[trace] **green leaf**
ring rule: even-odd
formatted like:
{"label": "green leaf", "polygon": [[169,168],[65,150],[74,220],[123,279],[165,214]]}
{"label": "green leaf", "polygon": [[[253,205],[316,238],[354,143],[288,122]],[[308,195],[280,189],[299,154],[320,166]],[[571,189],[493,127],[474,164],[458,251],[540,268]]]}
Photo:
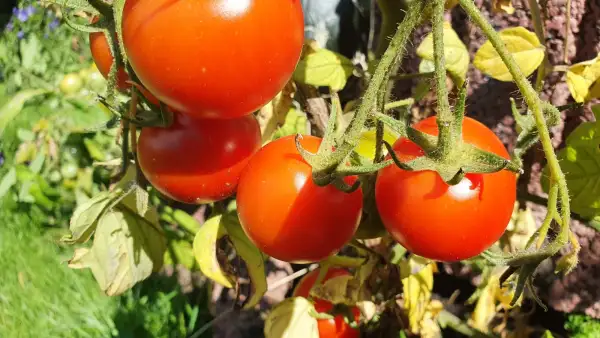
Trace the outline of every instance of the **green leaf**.
{"label": "green leaf", "polygon": [[[571,198],[571,210],[586,218],[593,218],[600,215],[600,121],[583,123],[579,126],[566,138],[566,147],[560,150],[557,155],[563,172],[566,178]],[[543,173],[542,185],[545,191],[549,191],[549,174],[547,166]]]}
{"label": "green leaf", "polygon": [[21,63],[22,67],[27,70],[34,70],[37,62],[39,61],[41,54],[41,46],[37,37],[35,34],[30,34],[27,38],[20,41]]}
{"label": "green leaf", "polygon": [[194,268],[196,262],[194,256],[192,244],[190,242],[183,240],[173,240],[168,243],[169,248],[165,254],[165,264],[170,265],[176,263],[180,264],[190,270]]}
{"label": "green leaf", "polygon": [[91,6],[87,0],[43,0],[44,3],[49,4],[55,4],[60,6],[69,8],[73,9],[77,9],[92,13],[93,14],[98,14],[98,11],[92,6]]}
{"label": "green leaf", "polygon": [[236,214],[231,214],[224,217],[222,221],[226,229],[227,233],[235,248],[237,253],[246,263],[252,284],[253,293],[251,297],[246,303],[244,307],[246,309],[252,308],[259,303],[263,296],[267,291],[268,287],[265,272],[265,258],[262,253],[247,237],[240,224]]}
{"label": "green leaf", "polygon": [[21,111],[26,101],[36,96],[41,95],[48,91],[42,90],[38,90],[30,89],[28,90],[24,90],[14,95],[12,99],[0,108],[0,138],[4,131],[7,126]]}
{"label": "green leaf", "polygon": [[265,322],[264,330],[265,338],[319,338],[318,324],[317,319],[310,314],[315,312],[314,305],[303,297],[293,297],[285,300],[276,306],[269,314]]}
{"label": "green leaf", "polygon": [[594,98],[594,94],[592,90],[592,87],[597,80],[600,79],[600,55],[594,59],[575,64],[568,68],[566,81],[570,92],[576,102],[582,103]]}
{"label": "green leaf", "polygon": [[542,336],[542,338],[554,338],[554,337],[550,330],[546,330]]}
{"label": "green leaf", "polygon": [[109,192],[101,192],[77,207],[72,216],[70,222],[70,230],[71,234],[62,238],[61,240],[66,243],[72,244],[79,243],[84,243],[88,241],[94,232],[102,215],[103,215],[110,203],[114,200],[115,196]]}
{"label": "green leaf", "polygon": [[[452,28],[451,24],[448,22],[444,22],[444,52],[446,63],[446,70],[457,80],[457,85],[461,86],[464,81],[465,81],[470,59],[467,48],[458,35]],[[425,60],[434,61],[433,38],[432,32],[424,38],[424,39],[416,51],[418,56]],[[420,72],[424,72],[423,71],[420,66]],[[428,70],[433,71],[434,69]]]}
{"label": "green leaf", "polygon": [[224,226],[221,221],[222,215],[218,215],[207,220],[200,228],[196,234],[193,244],[193,249],[194,255],[201,271],[204,275],[215,282],[228,288],[232,288],[235,282],[235,277],[231,274],[223,271],[217,258],[217,241],[227,234]]}
{"label": "green leaf", "polygon": [[336,92],[344,88],[348,79],[352,74],[354,70],[354,66],[350,60],[341,55],[326,49],[322,48],[304,57],[298,64],[293,76],[294,80],[309,85],[317,87],[324,86],[329,87]]}
{"label": "green leaf", "polygon": [[2,179],[0,182],[0,199],[4,197],[17,182],[17,176],[16,171],[14,167],[12,167]]}
{"label": "green leaf", "polygon": [[[359,143],[355,149],[355,152],[364,157],[372,160],[375,156],[376,132],[376,128],[364,130],[359,139]],[[398,134],[393,131],[386,125],[384,128],[384,140],[393,145],[398,138]]]}
{"label": "green leaf", "polygon": [[[506,28],[499,33],[502,40],[520,68],[523,73],[527,76],[531,75],[543,61],[545,53],[545,49],[538,39],[535,33],[529,31],[523,27]],[[486,41],[476,53],[473,62],[474,66],[484,73],[491,77],[501,81],[510,82],[514,80],[490,41]]]}
{"label": "green leaf", "polygon": [[44,152],[40,151],[36,156],[33,161],[29,164],[29,168],[32,172],[36,174],[40,173],[43,167],[45,160],[46,157]]}
{"label": "green leaf", "polygon": [[90,268],[101,289],[109,296],[121,295],[137,283],[145,279],[162,267],[166,245],[166,239],[158,222],[158,215],[155,209],[150,209],[145,215],[141,215],[134,211],[126,200],[122,202],[102,215],[98,222],[91,249],[77,249],[74,256],[69,262],[69,266],[75,269]]}

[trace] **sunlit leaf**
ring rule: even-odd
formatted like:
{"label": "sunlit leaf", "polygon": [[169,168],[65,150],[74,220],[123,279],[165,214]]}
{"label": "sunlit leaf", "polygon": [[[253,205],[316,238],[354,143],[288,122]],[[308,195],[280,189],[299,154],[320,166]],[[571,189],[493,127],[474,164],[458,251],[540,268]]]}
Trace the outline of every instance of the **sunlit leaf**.
{"label": "sunlit leaf", "polygon": [[168,244],[168,249],[165,253],[164,262],[165,260],[165,265],[180,264],[190,270],[194,268],[196,262],[194,256],[193,248],[191,243],[187,241],[183,240],[171,240]]}
{"label": "sunlit leaf", "polygon": [[[454,78],[458,80],[458,85],[462,85],[466,77],[470,59],[468,50],[458,35],[453,29],[450,23],[446,22],[444,24],[444,53],[446,64],[446,68]],[[434,61],[433,36],[431,32],[424,39],[417,49],[417,55],[425,60]]]}
{"label": "sunlit leaf", "polygon": [[525,249],[526,244],[537,229],[537,225],[531,209],[528,206],[524,209],[520,209],[517,202],[514,211],[506,230],[510,234],[509,238],[510,246],[513,250],[520,250]]}
{"label": "sunlit leaf", "polygon": [[24,90],[14,95],[11,100],[7,102],[4,106],[0,107],[0,138],[2,135],[4,130],[9,123],[20,113],[24,106],[25,102],[36,96],[41,95],[48,91],[42,90],[38,90],[30,89],[28,90]]}
{"label": "sunlit leaf", "polygon": [[233,244],[237,253],[245,262],[251,279],[253,292],[251,298],[245,303],[245,308],[252,308],[259,303],[268,288],[265,270],[265,258],[261,251],[251,242],[241,227],[236,215],[227,215],[222,219],[229,238]]}
{"label": "sunlit leaf", "polygon": [[[544,58],[544,47],[537,38],[536,34],[523,27],[515,27],[505,29],[499,32],[500,37],[513,57],[523,73],[527,76],[531,75],[538,67],[542,62]],[[490,41],[486,41],[476,53],[473,62],[474,66],[487,75],[501,81],[509,82],[514,81],[510,73]]]}
{"label": "sunlit leaf", "polygon": [[[373,129],[366,130],[360,135],[359,142],[355,150],[358,154],[368,159],[374,159],[375,153],[376,135],[376,131],[373,127]],[[386,126],[384,129],[384,140],[391,144],[394,144],[398,137],[398,135]]]}
{"label": "sunlit leaf", "polygon": [[282,91],[267,104],[260,109],[257,118],[261,128],[261,132],[263,136],[263,142],[270,140],[277,129],[287,123],[287,117],[292,109],[293,98],[295,93],[295,86],[293,81],[289,81]]}
{"label": "sunlit leaf", "polygon": [[17,182],[17,176],[16,171],[14,167],[12,167],[5,175],[0,182],[0,199],[4,197]]}
{"label": "sunlit leaf", "polygon": [[264,330],[265,338],[319,338],[319,333],[316,319],[311,314],[315,312],[314,305],[303,297],[294,297],[285,300],[276,306],[269,314],[265,322]]}
{"label": "sunlit leaf", "polygon": [[599,90],[594,87],[600,87],[596,82],[600,77],[600,55],[594,59],[575,64],[568,68],[566,81],[570,92],[576,102],[584,102],[596,97],[600,96]]}
{"label": "sunlit leaf", "polygon": [[158,223],[158,215],[154,209],[150,209],[145,215],[138,214],[130,204],[134,199],[129,202],[124,201],[106,212],[99,220],[94,236],[92,247],[86,251],[78,250],[68,265],[73,268],[90,268],[101,289],[109,296],[114,296],[122,294],[134,285],[150,276],[152,272],[158,271],[163,265],[164,252],[166,251],[166,239]]}
{"label": "sunlit leaf", "polygon": [[427,308],[431,300],[433,285],[433,276],[435,269],[435,263],[431,263],[415,256],[411,256],[408,260],[402,261],[400,265],[404,295],[404,308],[407,313],[410,331],[417,335],[422,329],[421,325],[427,311]]}
{"label": "sunlit leaf", "polygon": [[496,308],[496,294],[499,290],[499,286],[497,276],[491,279],[481,291],[475,307],[470,317],[469,324],[474,328],[483,332],[488,332],[489,328],[489,325],[497,313]]}
{"label": "sunlit leaf", "polygon": [[515,10],[515,9],[512,4],[512,0],[492,0],[492,8],[494,12],[499,13],[505,13],[510,15],[514,14]]}
{"label": "sunlit leaf", "polygon": [[194,255],[201,271],[206,277],[228,288],[232,288],[234,284],[235,280],[234,276],[222,270],[221,266],[217,258],[217,248],[218,240],[227,234],[226,230],[221,221],[222,215],[218,215],[207,220],[200,228],[196,234],[193,244]]}
{"label": "sunlit leaf", "polygon": [[348,79],[352,74],[354,70],[354,66],[350,60],[339,54],[323,48],[316,51],[305,56],[298,64],[293,76],[294,80],[309,85],[320,87],[330,87],[333,91],[338,91],[344,88]]}
{"label": "sunlit leaf", "polygon": [[70,221],[70,235],[63,238],[62,241],[72,244],[77,243],[84,243],[88,241],[96,229],[101,215],[104,213],[114,197],[110,192],[101,192],[96,195],[85,203],[78,206],[75,210]]}
{"label": "sunlit leaf", "polygon": [[[557,155],[563,172],[566,178],[571,198],[571,210],[576,213],[584,217],[591,219],[600,215],[600,121],[583,123],[570,133],[566,140],[566,147],[560,150]],[[549,172],[547,167],[543,170],[542,185],[545,191],[549,191]]]}

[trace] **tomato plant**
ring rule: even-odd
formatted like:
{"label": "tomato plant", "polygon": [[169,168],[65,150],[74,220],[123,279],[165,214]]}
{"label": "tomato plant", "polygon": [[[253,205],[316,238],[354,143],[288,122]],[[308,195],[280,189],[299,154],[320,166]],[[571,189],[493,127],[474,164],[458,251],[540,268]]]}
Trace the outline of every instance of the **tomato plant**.
{"label": "tomato plant", "polygon": [[[102,75],[107,79],[114,60],[106,36],[101,32],[94,32],[89,34],[90,48],[94,62]],[[124,90],[130,87],[128,74],[122,66],[117,69],[117,86],[120,90]]]}
{"label": "tomato plant", "polygon": [[[498,240],[505,230],[512,214],[516,197],[516,175],[508,171],[503,171],[487,174],[468,174],[459,184],[452,186],[445,183],[435,171],[407,171],[394,166],[383,168],[379,173],[376,185],[376,198],[377,206],[384,224],[392,236],[411,252],[425,257],[442,261],[456,261],[470,258],[479,254]],[[500,140],[491,130],[476,120],[467,117],[463,121],[463,138],[465,142],[509,159],[509,154]],[[409,161],[424,154],[421,148],[405,138],[401,138],[392,146],[401,161]],[[416,124],[413,128],[432,135],[437,135],[438,129],[435,117],[430,117]]]}
{"label": "tomato plant", "polygon": [[[242,173],[238,189],[237,202],[239,215],[242,226],[248,236],[263,252],[277,259],[292,262],[310,262],[319,261],[339,251],[352,237],[357,229],[362,209],[362,189],[349,194],[339,191],[333,186],[318,187],[311,179],[311,167],[301,157],[296,148],[293,136],[287,136],[269,143],[253,156]],[[304,136],[300,142],[308,151],[316,151],[322,139],[312,136]],[[346,178],[350,181],[356,178]]]}
{"label": "tomato plant", "polygon": [[123,37],[125,48],[131,65],[143,84],[162,101],[174,109],[197,117],[232,118],[250,114],[271,100],[284,86],[290,78],[300,57],[304,35],[302,6],[299,0],[252,0],[240,1],[218,0],[186,0],[174,2],[167,0],[127,0],[123,16]]}
{"label": "tomato plant", "polygon": [[[352,328],[346,321],[343,315],[339,314],[332,319],[318,319],[319,338],[356,338],[360,337],[360,332],[357,328]],[[298,284],[295,289],[293,295],[295,297],[308,297],[311,289],[314,285],[318,276],[320,269],[315,269],[307,274]],[[340,276],[349,276],[350,274],[347,270],[340,268],[329,268],[322,282],[323,283],[330,279]],[[320,299],[314,299],[315,309],[320,313],[328,313],[333,309],[334,305],[327,301]],[[360,319],[360,310],[356,307],[352,307],[351,311],[357,323]]]}
{"label": "tomato plant", "polygon": [[176,114],[174,122],[169,128],[143,128],[138,143],[138,159],[142,171],[155,188],[171,198],[186,203],[206,203],[225,199],[234,193],[242,170],[251,156],[260,146],[260,133],[258,123],[252,115],[228,120],[197,120],[181,114]]}

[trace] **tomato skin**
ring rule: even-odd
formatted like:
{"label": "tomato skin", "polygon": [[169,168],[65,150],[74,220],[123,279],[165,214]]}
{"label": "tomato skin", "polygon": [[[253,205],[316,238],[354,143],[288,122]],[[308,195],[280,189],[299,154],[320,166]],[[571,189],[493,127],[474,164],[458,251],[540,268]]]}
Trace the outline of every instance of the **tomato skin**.
{"label": "tomato skin", "polygon": [[[504,232],[510,220],[516,198],[516,174],[505,170],[490,174],[467,174],[464,181],[453,187],[448,186],[436,172],[430,171],[413,172],[401,170],[395,164],[380,170],[376,184],[376,198],[377,208],[385,226],[392,237],[410,251],[418,255],[435,260],[451,262],[471,258],[481,253],[499,239]],[[467,117],[463,123],[463,141],[506,158],[510,159],[509,153],[499,139],[489,128],[477,121]],[[393,146],[400,160],[406,162],[424,154],[417,145],[402,137]],[[436,117],[430,117],[416,124],[416,129],[432,135],[438,135]]]}
{"label": "tomato skin", "polygon": [[127,0],[123,16],[123,39],[130,63],[143,85],[169,106],[180,112],[203,118],[231,118],[250,114],[269,102],[288,82],[300,57],[304,38],[304,24],[301,0],[179,0]]}
{"label": "tomato skin", "polygon": [[148,127],[142,129],[138,142],[138,156],[139,164],[145,176],[157,190],[175,200],[190,204],[214,202],[225,199],[233,194],[237,186],[240,174],[250,158],[260,147],[261,141],[260,128],[255,118],[251,115],[236,119],[224,120],[210,120],[194,119],[182,114],[175,114],[174,124],[170,128]]}
{"label": "tomato skin", "polygon": [[[105,35],[101,32],[94,32],[89,35],[92,57],[99,71],[106,80],[110,72],[114,59],[111,53],[109,45]],[[119,67],[117,70],[117,88],[121,91],[125,91],[131,87],[129,76],[123,67]],[[138,88],[143,95],[153,104],[157,105],[160,103],[158,99],[144,87],[138,85]],[[91,22],[97,22],[98,18],[94,17]]]}
{"label": "tomato skin", "polygon": [[[362,208],[362,188],[350,194],[339,191],[331,185],[320,187],[313,183],[311,166],[306,163],[296,149],[295,136],[291,135],[272,141],[255,154],[242,173],[237,195],[238,212],[243,229],[254,244],[266,254],[283,261],[302,263],[319,261],[339,251],[353,236],[359,224]],[[312,136],[302,136],[301,145],[310,152],[316,152],[322,139]],[[355,181],[357,177],[346,177],[349,184]]]}
{"label": "tomato skin", "polygon": [[[89,34],[90,43],[90,47],[93,59],[98,69],[105,79],[107,79],[114,61],[106,36],[101,32],[94,32]],[[129,81],[129,77],[124,68],[120,67],[117,71],[117,86],[119,90],[125,90],[132,86],[126,82]],[[97,19],[92,20],[97,22]]]}
{"label": "tomato skin", "polygon": [[[359,330],[351,327],[344,319],[343,315],[338,315],[331,319],[318,319],[319,338],[357,338],[361,335]],[[310,290],[315,283],[319,273],[320,269],[315,269],[307,274],[299,283],[296,287],[293,294],[294,297],[303,297],[308,298]],[[330,279],[340,276],[349,276],[350,274],[347,270],[339,268],[329,268],[322,282],[323,283]],[[325,313],[332,310],[333,304],[327,301],[320,299],[314,299],[315,303],[315,309],[320,313]],[[356,306],[351,309],[357,322],[360,320],[360,311]]]}

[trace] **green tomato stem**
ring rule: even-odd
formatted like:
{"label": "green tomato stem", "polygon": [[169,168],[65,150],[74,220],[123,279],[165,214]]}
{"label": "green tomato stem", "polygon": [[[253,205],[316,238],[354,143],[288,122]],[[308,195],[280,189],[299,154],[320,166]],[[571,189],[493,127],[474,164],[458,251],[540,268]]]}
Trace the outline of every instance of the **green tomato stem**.
{"label": "green tomato stem", "polygon": [[[545,29],[541,14],[540,8],[537,0],[528,0],[535,32],[540,42],[545,46]],[[542,62],[538,68],[535,86],[536,91],[539,93],[543,88],[544,79],[546,75],[546,66],[548,59],[548,53],[544,50],[544,58]]]}
{"label": "green tomato stem", "polygon": [[366,91],[363,97],[363,100],[357,112],[355,117],[351,122],[343,141],[350,145],[349,150],[351,151],[358,142],[360,136],[364,125],[370,115],[378,102],[379,92],[387,81],[390,73],[394,67],[403,57],[405,53],[407,44],[412,32],[420,20],[421,15],[425,7],[425,0],[415,0],[410,6],[403,21],[402,21],[390,43],[389,47],[383,55],[377,67]]}
{"label": "green tomato stem", "polygon": [[566,179],[561,169],[552,144],[545,117],[542,110],[542,103],[537,93],[525,76],[516,62],[504,44],[499,35],[475,5],[472,0],[458,0],[461,6],[469,16],[474,23],[482,30],[492,44],[507,67],[523,96],[526,103],[533,114],[543,148],[551,175],[552,182],[558,186],[561,209],[562,225],[559,233],[555,240],[551,243],[543,250],[537,253],[529,254],[513,259],[510,265],[530,262],[533,260],[546,258],[554,255],[567,243],[569,235],[570,213],[570,201]]}
{"label": "green tomato stem", "polygon": [[453,119],[448,98],[448,90],[446,84],[447,75],[446,74],[446,65],[444,51],[444,22],[445,0],[435,0],[433,8],[432,20],[433,30],[433,39],[435,72],[436,93],[438,105],[437,120],[439,132],[439,136],[437,148],[435,153],[440,159],[444,159],[448,157],[451,151],[452,147],[456,145],[460,135],[456,135],[453,131],[454,119]]}

